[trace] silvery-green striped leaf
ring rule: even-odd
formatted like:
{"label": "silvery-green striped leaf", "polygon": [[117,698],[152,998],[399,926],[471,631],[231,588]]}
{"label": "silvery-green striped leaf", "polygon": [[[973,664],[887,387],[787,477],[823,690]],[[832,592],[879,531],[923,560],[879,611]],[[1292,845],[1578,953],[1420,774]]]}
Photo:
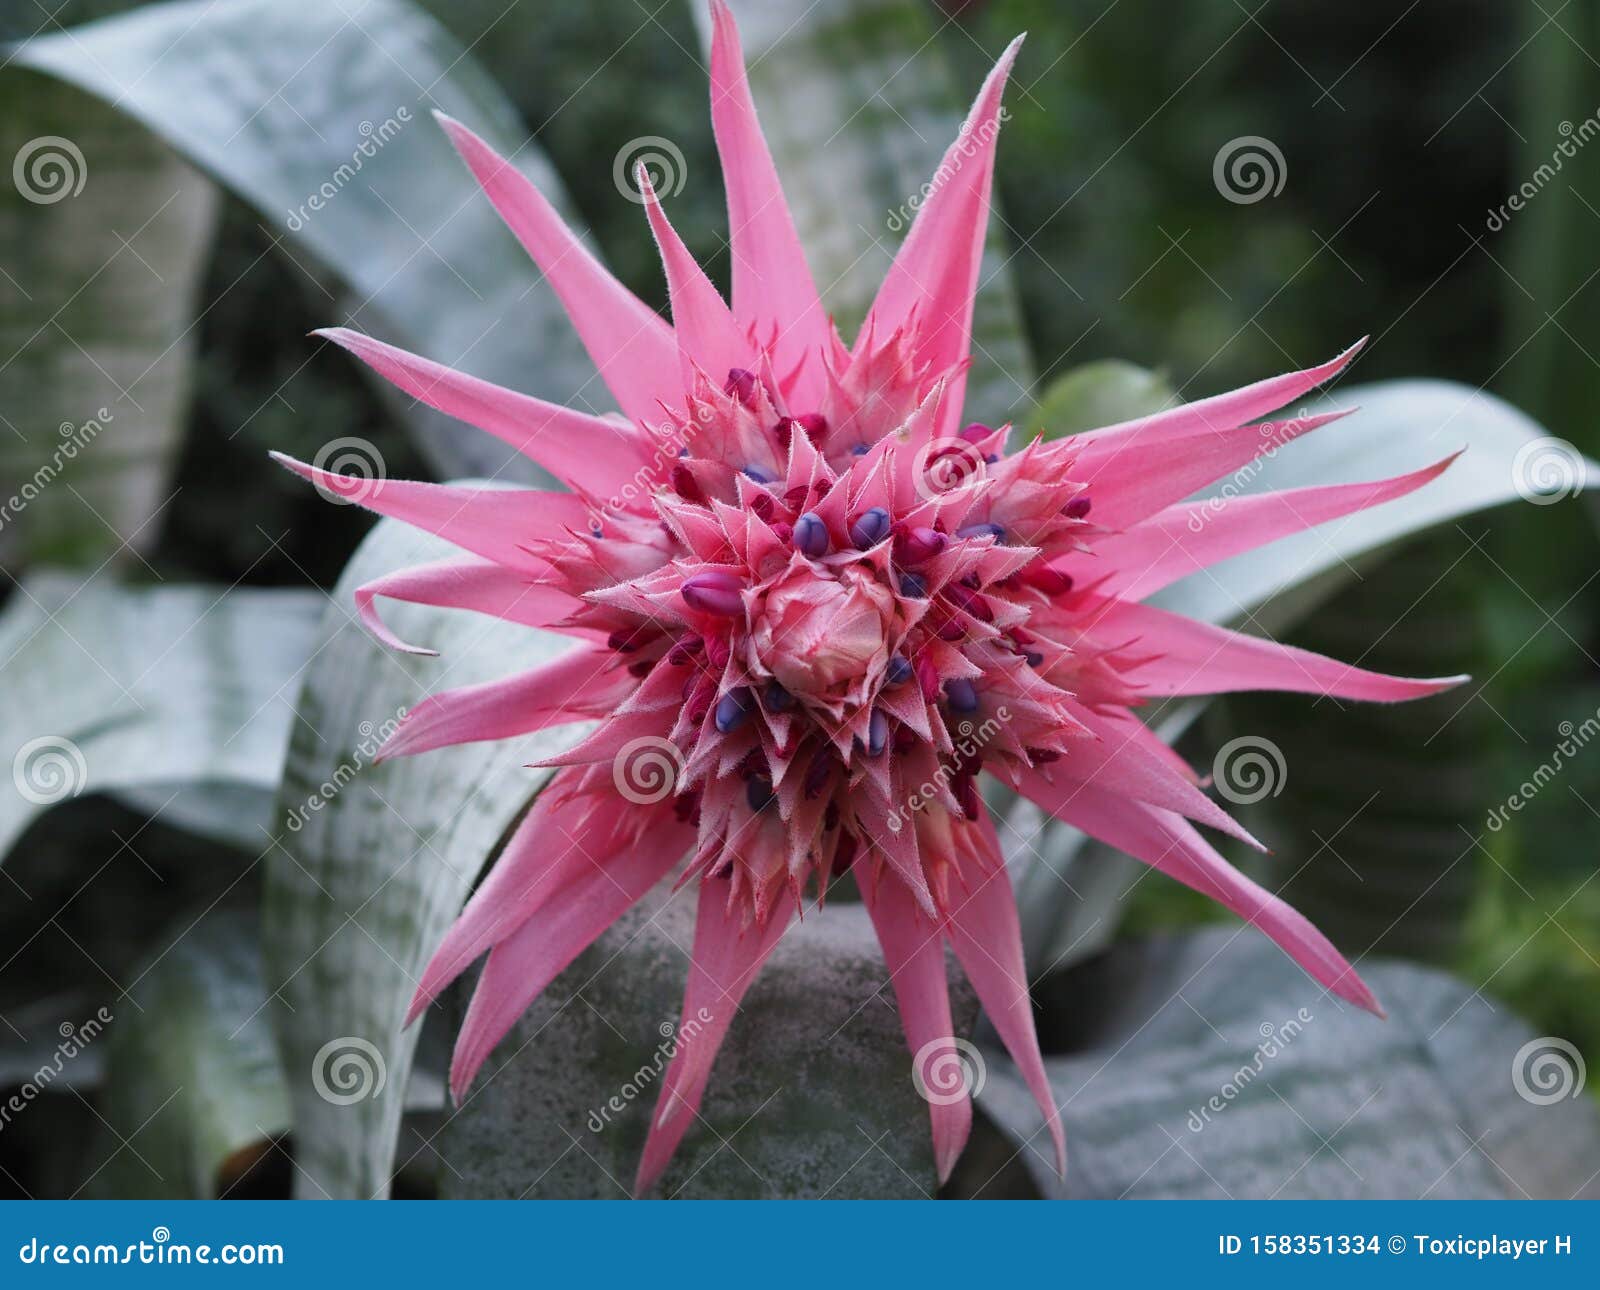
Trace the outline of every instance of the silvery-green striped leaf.
{"label": "silvery-green striped leaf", "polygon": [[[400,567],[426,562],[450,550],[441,542],[385,520],[366,539],[335,588],[307,669],[274,822],[276,843],[265,862],[264,944],[279,1044],[294,1109],[298,1191],[305,1196],[368,1197],[386,1194],[391,1181],[405,1095],[420,1028],[400,1029],[423,967],[503,836],[549,775],[526,765],[577,738],[577,727],[520,740],[475,744],[372,765],[373,755],[402,714],[428,693],[497,678],[537,665],[572,647],[570,640],[469,613],[382,602],[382,614],[401,638],[440,651],[437,659],[394,654],[373,641],[354,618],[350,599],[357,585]],[[358,1082],[340,1089],[340,1071]]]}
{"label": "silvery-green striped leaf", "polygon": [[[848,337],[861,322],[946,148],[955,140],[978,83],[958,85],[936,41],[938,13],[916,0],[732,0],[748,60],[755,103],[824,303]],[[973,361],[967,384],[966,419],[1001,424],[1028,403],[1033,365],[1008,267],[1009,255],[998,211],[991,219],[973,325]],[[704,25],[707,15],[703,0],[689,0]],[[1010,112],[1019,112],[1015,88],[1007,99]]]}
{"label": "silvery-green striped leaf", "polygon": [[269,1142],[288,1128],[288,1100],[273,1044],[263,981],[257,922],[253,910],[218,909],[193,922],[168,927],[115,1009],[107,1044],[105,1089],[100,1110],[107,1130],[96,1147],[103,1158],[89,1161],[87,1192],[117,1198],[210,1198],[219,1195],[219,1171],[233,1154]]}
{"label": "silvery-green striped leaf", "polygon": [[[0,756],[9,779],[0,780],[0,860],[39,812],[85,793],[146,790],[140,804],[157,814],[187,785],[225,786],[250,793],[259,804],[279,781],[298,675],[309,653],[322,596],[314,592],[199,587],[123,588],[107,580],[86,583],[54,573],[19,584],[0,623],[0,672],[7,700],[0,717]],[[232,822],[213,821],[244,846],[261,846],[260,811]]]}
{"label": "silvery-green striped leaf", "polygon": [[[1215,486],[1207,495],[1230,496],[1306,486],[1379,479],[1417,468],[1463,447],[1469,448],[1440,479],[1404,498],[1292,536],[1218,564],[1161,591],[1150,603],[1202,621],[1226,623],[1257,634],[1276,633],[1315,608],[1332,590],[1356,576],[1363,561],[1378,557],[1408,536],[1483,509],[1539,494],[1542,488],[1571,492],[1600,479],[1600,467],[1545,436],[1532,420],[1492,395],[1445,381],[1396,381],[1361,387],[1340,387],[1329,403],[1361,411],[1292,443]],[[1029,960],[1041,967],[1070,961],[1107,943],[1124,893],[1086,876],[1078,852],[1082,835],[1053,822],[1036,838],[1024,813],[1013,821],[1032,841],[1018,848],[1014,871],[1030,925]],[[1191,703],[1164,729],[1174,739],[1201,709]],[[1128,885],[1142,870],[1136,866],[1123,866]],[[1095,899],[1080,895],[1092,887]]]}
{"label": "silvery-green striped leaf", "polygon": [[[343,300],[324,296],[328,324],[352,323],[450,365],[558,402],[605,406],[592,369],[555,300],[428,114],[436,108],[461,119],[510,156],[560,205],[562,187],[500,91],[436,21],[405,0],[186,0],[146,6],[130,14],[40,36],[20,48],[15,60],[113,102],[254,207],[269,230],[345,285]],[[536,468],[489,437],[408,401],[397,402],[443,475],[477,474],[537,480]]]}
{"label": "silvery-green striped leaf", "polygon": [[216,205],[213,186],[138,124],[77,89],[13,66],[0,69],[0,155],[10,166],[0,187],[0,562],[14,573],[38,562],[94,565],[152,546],[158,530],[157,516],[170,499],[170,477],[189,395],[196,293],[210,247]]}
{"label": "silvery-green striped leaf", "polygon": [[[1582,1090],[1582,1059],[1562,1036],[1536,1036],[1522,1021],[1463,982],[1433,970],[1384,961],[1363,970],[1390,1015],[1385,1022],[1329,996],[1263,936],[1247,928],[1229,928],[1121,945],[1040,985],[1039,994],[1057,1029],[1046,1064],[1067,1135],[1069,1162],[1065,1181],[1058,1179],[1035,1104],[1003,1051],[984,1049],[987,1079],[979,1104],[1002,1127],[1040,1190],[1047,1196],[1082,1198],[1600,1198],[1600,1114]],[[987,1178],[967,1175],[967,1189],[981,1192]]]}

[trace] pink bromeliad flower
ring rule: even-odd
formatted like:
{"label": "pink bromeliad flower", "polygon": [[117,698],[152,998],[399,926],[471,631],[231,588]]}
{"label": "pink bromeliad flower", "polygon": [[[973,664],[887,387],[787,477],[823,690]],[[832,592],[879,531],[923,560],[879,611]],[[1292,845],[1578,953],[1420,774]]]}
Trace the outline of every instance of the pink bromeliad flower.
{"label": "pink bromeliad flower", "polygon": [[[1194,504],[1196,490],[1340,413],[1254,424],[1338,374],[1352,356],[1063,441],[1014,443],[1008,429],[962,424],[963,391],[1003,84],[1018,48],[1013,43],[984,84],[853,345],[844,345],[820,303],[753,108],[733,19],[715,0],[711,111],[728,193],[733,275],[731,308],[687,252],[641,174],[641,188],[670,289],[671,325],[626,290],[588,253],[526,178],[456,121],[441,122],[494,204],[562,300],[622,413],[592,416],[500,388],[345,329],[326,332],[413,397],[500,437],[562,480],[570,494],[353,480],[282,459],[316,484],[446,538],[470,554],[375,580],[356,593],[362,619],[386,645],[410,651],[377,617],[377,597],[474,610],[580,641],[556,662],[497,682],[434,694],[407,716],[383,752],[389,757],[593,720],[593,733],[546,764],[559,768],[426,968],[412,1017],[487,951],[450,1071],[457,1097],[527,1005],[620,915],[670,874],[699,887],[697,921],[684,1012],[711,1021],[671,1060],[638,1173],[640,1190],[656,1180],[695,1118],[718,1048],[744,992],[812,890],[852,872],[882,944],[912,1051],[953,1035],[943,952],[947,940],[1039,1103],[1064,1168],[1063,1135],[1035,1037],[1013,892],[977,779],[986,770],[1054,815],[1209,895],[1268,934],[1328,990],[1369,1010],[1378,1006],[1351,966],[1306,919],[1225,863],[1190,821],[1250,840],[1131,710],[1147,699],[1255,688],[1393,702],[1433,693],[1452,681],[1396,679],[1166,613],[1140,602],[1177,579],[1281,536],[1409,493],[1449,463],[1390,480]],[[947,1177],[970,1132],[970,1101],[939,1098],[929,1107],[939,1176]]]}

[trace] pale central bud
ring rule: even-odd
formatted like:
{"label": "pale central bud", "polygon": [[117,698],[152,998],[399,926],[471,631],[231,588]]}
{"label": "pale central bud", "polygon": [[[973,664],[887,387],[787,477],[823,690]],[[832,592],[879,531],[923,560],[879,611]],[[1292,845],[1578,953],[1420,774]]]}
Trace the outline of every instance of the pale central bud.
{"label": "pale central bud", "polygon": [[808,568],[793,568],[780,577],[767,591],[752,631],[752,643],[759,660],[791,694],[814,697],[835,697],[880,674],[887,660],[886,628],[895,613],[895,598],[869,572],[847,567],[837,579]]}

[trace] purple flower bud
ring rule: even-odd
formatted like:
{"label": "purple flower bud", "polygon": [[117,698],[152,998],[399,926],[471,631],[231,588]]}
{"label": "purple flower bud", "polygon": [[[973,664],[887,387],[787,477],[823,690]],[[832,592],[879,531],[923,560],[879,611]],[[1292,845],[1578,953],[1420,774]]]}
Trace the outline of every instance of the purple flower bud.
{"label": "purple flower bud", "polygon": [[721,617],[738,617],[744,611],[740,593],[744,584],[736,575],[714,570],[699,573],[684,581],[680,589],[681,598],[692,610]]}
{"label": "purple flower bud", "polygon": [[976,711],[978,706],[977,692],[971,681],[965,678],[952,678],[944,683],[945,696],[951,712],[959,714],[969,714]]}
{"label": "purple flower bud", "polygon": [[887,510],[881,507],[873,507],[858,517],[850,527],[849,535],[852,542],[858,549],[865,550],[875,546],[887,536],[890,528],[890,520]]}
{"label": "purple flower bud", "polygon": [[750,715],[750,695],[748,689],[740,687],[729,692],[717,701],[714,720],[717,730],[724,734],[729,734],[741,727]]}
{"label": "purple flower bud", "polygon": [[991,523],[979,523],[962,527],[956,531],[956,537],[966,539],[975,539],[987,536],[993,538],[996,543],[1004,541],[1005,531],[1001,526]]}
{"label": "purple flower bud", "polygon": [[1092,499],[1086,492],[1075,497],[1062,508],[1062,514],[1068,518],[1078,520],[1085,518],[1090,512],[1092,505]]}
{"label": "purple flower bud", "polygon": [[762,701],[767,710],[773,712],[784,712],[794,705],[793,696],[781,685],[775,680],[769,680],[763,690]]}
{"label": "purple flower bud", "polygon": [[927,597],[927,591],[925,580],[917,574],[909,573],[902,573],[898,578],[900,593],[905,597],[915,599],[922,599]]}
{"label": "purple flower bud", "polygon": [[914,673],[914,669],[908,660],[901,654],[897,654],[891,656],[888,662],[885,675],[886,684],[891,687],[898,687],[909,681]]}
{"label": "purple flower bud", "polygon": [[870,450],[870,445],[863,443],[857,443],[851,447],[850,451],[852,455],[858,457],[866,455]]}
{"label": "purple flower bud", "polygon": [[827,554],[830,548],[830,538],[826,525],[818,515],[813,512],[806,512],[799,517],[795,524],[794,540],[796,549],[810,558],[819,558]]}
{"label": "purple flower bud", "polygon": [[759,484],[769,484],[775,481],[776,476],[757,464],[752,463],[744,466],[742,472],[746,477]]}
{"label": "purple flower bud", "polygon": [[869,756],[876,757],[882,755],[888,741],[888,722],[881,710],[873,709],[869,719],[867,750]]}

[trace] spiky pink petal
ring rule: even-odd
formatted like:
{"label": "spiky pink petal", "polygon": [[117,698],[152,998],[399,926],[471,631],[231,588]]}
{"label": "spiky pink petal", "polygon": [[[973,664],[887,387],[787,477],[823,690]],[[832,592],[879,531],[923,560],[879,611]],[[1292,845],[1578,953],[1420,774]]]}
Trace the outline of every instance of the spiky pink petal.
{"label": "spiky pink petal", "polygon": [[635,1182],[635,1194],[642,1194],[656,1182],[696,1117],[715,1058],[743,996],[789,924],[796,904],[786,890],[780,895],[762,923],[746,924],[747,910],[733,896],[729,879],[709,876],[700,882],[694,939],[677,1048],[667,1070]]}
{"label": "spiky pink petal", "polygon": [[[1268,892],[1233,868],[1180,816],[1143,803],[1133,802],[1093,785],[1085,785],[1051,812],[1070,824],[1147,863],[1219,903],[1269,935],[1313,978],[1341,997],[1381,1016],[1377,1000],[1349,963],[1312,924],[1280,898]],[[1024,776],[1022,792],[1049,811],[1056,797],[1039,781]]]}
{"label": "spiky pink petal", "polygon": [[617,281],[570,231],[548,201],[520,171],[464,125],[441,113],[434,114],[509,228],[537,264],[557,294],[605,382],[626,416],[637,424],[647,424],[658,415],[660,402],[675,393],[674,366],[675,342],[665,321]]}
{"label": "spiky pink petal", "polygon": [[975,865],[966,880],[967,890],[952,904],[947,925],[951,943],[984,1008],[1040,1108],[1053,1141],[1058,1173],[1064,1174],[1066,1166],[1065,1138],[1058,1111],[1039,1048],[1022,951],[1020,926],[1014,893],[987,810],[982,812],[967,842],[973,853],[983,857],[981,868]]}
{"label": "spiky pink petal", "polygon": [[939,422],[941,433],[952,433],[959,422],[965,382],[964,364],[969,356],[971,323],[988,218],[1002,92],[1023,40],[1020,35],[1007,47],[985,81],[957,139],[948,149],[934,175],[932,193],[920,209],[871,307],[863,336],[888,333],[916,322],[916,358],[937,372],[953,369]]}
{"label": "spiky pink petal", "polygon": [[1094,618],[1088,634],[1103,641],[1129,642],[1143,657],[1127,674],[1142,694],[1157,697],[1254,691],[1286,691],[1365,701],[1391,703],[1425,697],[1463,683],[1466,676],[1417,679],[1375,673],[1304,649],[1239,633],[1142,604],[1110,600]]}
{"label": "spiky pink petal", "polygon": [[498,680],[457,688],[429,696],[404,716],[375,759],[385,760],[465,743],[519,737],[552,726],[596,716],[614,709],[633,688],[629,676],[617,667],[612,652],[580,647],[545,665]]}
{"label": "spiky pink petal", "polygon": [[[904,885],[890,877],[876,883],[864,882],[859,888],[884,954],[899,1009],[908,1048],[915,1058],[923,1058],[930,1047],[953,1041],[955,1034],[950,1007],[943,935],[937,922],[924,916]],[[940,1183],[946,1182],[969,1137],[972,1118],[970,1090],[963,1086],[928,1099],[937,1172]]]}
{"label": "spiky pink petal", "polygon": [[472,558],[445,558],[431,564],[397,571],[365,583],[353,593],[360,618],[372,635],[387,647],[408,653],[431,656],[438,651],[405,643],[385,625],[375,603],[379,597],[432,606],[465,609],[526,626],[550,629],[580,608],[582,603],[560,584],[533,581],[531,577],[488,560]]}
{"label": "spiky pink petal", "polygon": [[649,457],[649,443],[633,426],[545,402],[467,375],[344,327],[314,333],[345,348],[408,394],[431,407],[486,431],[545,468],[565,485],[603,499],[607,498],[640,472]]}
{"label": "spiky pink petal", "polygon": [[436,535],[466,550],[512,569],[543,573],[549,567],[545,560],[530,553],[534,542],[562,540],[570,530],[588,527],[587,507],[575,496],[531,490],[455,486],[339,475],[275,452],[269,455],[281,465],[320,486],[326,492]]}
{"label": "spiky pink petal", "polygon": [[[486,1059],[529,1004],[595,939],[657,884],[673,867],[687,841],[686,830],[669,829],[662,839],[623,850],[602,863],[594,857],[584,857],[576,873],[544,899],[511,935],[493,945],[476,987],[452,1057],[450,1083],[453,1096],[459,1101]],[[669,838],[678,844],[674,850],[660,845]]]}
{"label": "spiky pink petal", "polygon": [[832,334],[752,101],[737,29],[726,3],[712,0],[713,30],[710,73],[712,119],[727,197],[731,247],[733,312],[743,330],[760,338],[772,336],[773,365],[780,372],[799,370],[793,397],[804,408],[815,406],[824,388],[820,359]]}
{"label": "spiky pink petal", "polygon": [[[1095,547],[1099,568],[1112,571],[1100,588],[1128,600],[1142,600],[1181,578],[1282,537],[1403,497],[1437,478],[1460,454],[1453,454],[1431,466],[1398,477],[1366,483],[1309,487],[1272,493],[1239,495],[1223,500],[1191,502],[1169,507],[1144,523],[1108,536]],[[1094,561],[1077,559],[1062,564],[1067,573],[1089,577],[1097,570]]]}

